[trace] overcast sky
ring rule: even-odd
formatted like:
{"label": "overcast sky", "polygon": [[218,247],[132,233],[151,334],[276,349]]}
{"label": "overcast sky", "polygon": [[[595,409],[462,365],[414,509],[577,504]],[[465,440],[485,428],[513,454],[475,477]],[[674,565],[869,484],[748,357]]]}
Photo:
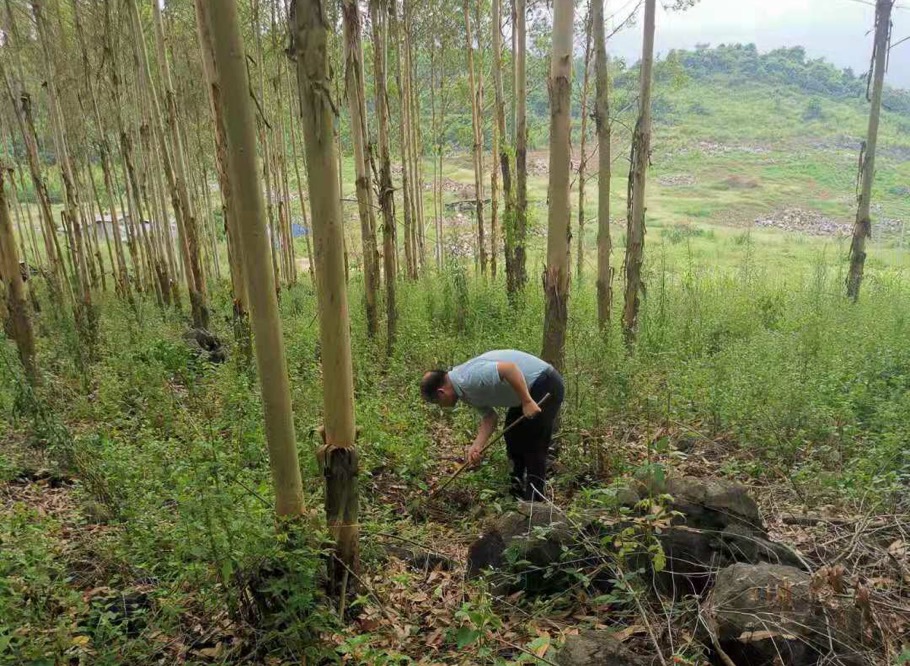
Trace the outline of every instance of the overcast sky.
{"label": "overcast sky", "polygon": [[[692,48],[698,43],[709,43],[713,46],[723,43],[754,43],[762,52],[784,46],[804,46],[809,57],[822,57],[841,67],[852,67],[856,73],[864,72],[869,66],[875,9],[871,0],[838,0],[700,0],[696,6],[683,13],[665,11],[660,4],[669,4],[669,0],[658,0],[656,50],[663,55],[672,48]],[[910,40],[893,49],[886,81],[894,86],[910,88]],[[633,62],[640,58],[641,21],[636,25],[613,36],[611,51]],[[893,14],[893,42],[910,35],[910,0],[900,0]],[[614,23],[620,23],[637,4],[637,0],[606,0],[606,16],[615,16]]]}

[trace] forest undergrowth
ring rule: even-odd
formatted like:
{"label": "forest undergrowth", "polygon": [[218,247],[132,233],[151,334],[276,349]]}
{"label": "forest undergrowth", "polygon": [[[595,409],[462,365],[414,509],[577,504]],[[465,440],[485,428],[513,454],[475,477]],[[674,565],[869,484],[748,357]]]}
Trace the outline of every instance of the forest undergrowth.
{"label": "forest undergrowth", "polygon": [[[416,383],[422,369],[453,364],[487,349],[513,347],[535,350],[541,338],[542,294],[532,288],[511,304],[499,283],[476,280],[464,266],[452,265],[443,274],[401,284],[399,339],[391,356],[368,338],[361,308],[352,309],[361,498],[362,570],[344,622],[319,590],[329,541],[318,524],[323,484],[315,461],[322,389],[315,295],[306,281],[281,293],[281,309],[308,514],[301,524],[276,532],[256,373],[231,340],[230,299],[222,292],[214,302],[213,328],[228,348],[226,363],[212,363],[186,343],[184,317],[139,297],[133,306],[109,297],[100,309],[100,351],[91,363],[80,357],[72,321],[58,314],[33,279],[44,307],[36,319],[44,383],[35,395],[24,388],[11,346],[3,346],[0,368],[0,662],[9,664],[286,662],[415,663],[550,663],[554,647],[582,626],[615,626],[631,646],[656,638],[682,663],[700,663],[706,655],[684,623],[685,603],[643,610],[635,579],[609,600],[592,596],[582,584],[548,600],[500,595],[482,582],[465,580],[465,550],[487,520],[510,508],[504,450],[498,449],[479,470],[463,475],[443,496],[442,509],[420,516],[413,507],[462,462],[475,417],[466,409],[445,414],[420,402]],[[611,492],[631,477],[657,473],[731,478],[753,488],[773,534],[809,555],[822,552],[844,564],[878,563],[848,573],[877,591],[879,621],[892,639],[879,656],[904,664],[910,656],[898,638],[910,629],[910,570],[884,571],[876,556],[908,566],[906,534],[879,548],[865,530],[907,525],[910,472],[910,290],[901,271],[882,267],[869,275],[858,305],[842,297],[843,274],[821,258],[785,273],[764,271],[756,260],[714,271],[691,263],[679,249],[657,249],[649,269],[639,340],[633,350],[624,346],[618,329],[598,331],[593,282],[573,283],[565,375],[568,391],[551,486],[553,503],[578,509],[610,502]],[[787,518],[806,514],[839,517],[825,526]],[[353,303],[362,293],[356,279],[351,285]]]}

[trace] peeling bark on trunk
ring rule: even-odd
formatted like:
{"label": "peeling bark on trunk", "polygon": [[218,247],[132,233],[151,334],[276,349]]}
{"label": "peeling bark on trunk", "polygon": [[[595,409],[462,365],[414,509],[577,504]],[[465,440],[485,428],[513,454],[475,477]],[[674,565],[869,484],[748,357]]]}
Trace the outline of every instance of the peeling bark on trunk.
{"label": "peeling bark on trunk", "polygon": [[570,231],[571,113],[571,96],[572,51],[574,0],[555,0],[550,73],[548,84],[550,99],[550,140],[547,263],[543,278],[546,302],[545,309],[542,359],[561,370],[563,365],[566,329],[567,325],[570,276],[569,255]]}
{"label": "peeling bark on trunk", "polygon": [[303,512],[303,491],[297,452],[286,360],[273,274],[270,268],[270,251],[261,190],[257,176],[254,120],[248,93],[249,83],[235,0],[221,0],[216,10],[209,0],[194,0],[199,21],[205,21],[212,37],[217,87],[224,119],[228,173],[236,214],[237,227],[250,300],[256,358],[262,393],[266,433],[272,477],[276,495],[276,514],[294,518]]}
{"label": "peeling bark on trunk", "polygon": [[598,234],[597,243],[598,249],[597,288],[598,320],[601,330],[606,330],[610,323],[612,303],[612,269],[610,265],[612,246],[610,231],[611,142],[611,131],[609,119],[609,89],[608,64],[604,31],[604,0],[592,0],[593,35],[595,46],[595,83],[596,95],[594,115],[598,144]]}
{"label": "peeling bark on trunk", "polygon": [[623,331],[627,343],[634,342],[637,334],[638,316],[643,288],[641,273],[644,255],[645,227],[645,191],[647,171],[650,158],[651,113],[651,99],[656,0],[645,0],[643,51],[640,72],[639,117],[633,134],[630,165],[628,193],[627,243],[625,261],[626,278],[623,320]]}
{"label": "peeling bark on trunk", "polygon": [[325,13],[324,0],[295,0],[291,13],[292,50],[296,53],[298,84],[303,114],[302,121],[307,159],[310,191],[320,194],[312,198],[317,285],[324,384],[324,440],[320,458],[326,478],[326,516],[328,525],[336,540],[336,553],[330,569],[330,582],[334,593],[343,595],[355,585],[347,583],[349,573],[356,576],[359,570],[358,461],[355,444],[353,377],[348,309],[344,278],[343,234],[340,195],[337,184],[335,145],[331,139],[335,106],[329,96],[332,89],[327,49],[328,29],[324,19]]}
{"label": "peeling bark on trunk", "polygon": [[378,333],[379,321],[377,298],[378,288],[378,257],[376,247],[374,206],[370,183],[367,128],[363,62],[363,51],[361,39],[361,17],[357,0],[345,0],[343,7],[345,62],[345,88],[351,122],[351,132],[354,151],[355,175],[355,184],[361,230],[366,319],[368,335],[375,338]]}
{"label": "peeling bark on trunk", "polygon": [[871,106],[866,140],[860,158],[861,182],[857,212],[850,252],[850,263],[848,276],[846,282],[847,296],[855,302],[858,300],[863,276],[866,253],[866,241],[871,235],[871,197],[874,178],[876,150],[881,111],[883,87],[891,34],[891,15],[895,0],[878,0],[876,7],[876,17],[873,62]]}

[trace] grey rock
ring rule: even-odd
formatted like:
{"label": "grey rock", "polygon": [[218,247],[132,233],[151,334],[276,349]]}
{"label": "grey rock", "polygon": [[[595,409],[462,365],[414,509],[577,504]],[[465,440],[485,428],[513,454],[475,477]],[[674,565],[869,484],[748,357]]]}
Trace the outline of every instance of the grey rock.
{"label": "grey rock", "polygon": [[734,663],[746,666],[769,666],[780,663],[796,666],[807,666],[820,663],[847,664],[863,664],[862,649],[862,621],[857,609],[840,604],[820,602],[813,593],[811,575],[796,568],[783,565],[736,563],[718,572],[714,589],[704,608],[716,627],[718,642]]}
{"label": "grey rock", "polygon": [[614,637],[612,632],[601,630],[587,630],[577,635],[568,637],[556,658],[556,663],[560,666],[649,666],[651,660],[639,656],[631,652]]}

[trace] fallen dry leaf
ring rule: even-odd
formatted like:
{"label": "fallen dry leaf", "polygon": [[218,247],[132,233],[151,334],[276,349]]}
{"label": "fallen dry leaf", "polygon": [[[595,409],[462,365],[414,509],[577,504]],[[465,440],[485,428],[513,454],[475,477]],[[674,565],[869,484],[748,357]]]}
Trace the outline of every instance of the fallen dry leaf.
{"label": "fallen dry leaf", "polygon": [[633,635],[641,633],[646,633],[646,629],[643,625],[631,625],[615,633],[614,637],[617,641],[622,642],[626,641]]}

